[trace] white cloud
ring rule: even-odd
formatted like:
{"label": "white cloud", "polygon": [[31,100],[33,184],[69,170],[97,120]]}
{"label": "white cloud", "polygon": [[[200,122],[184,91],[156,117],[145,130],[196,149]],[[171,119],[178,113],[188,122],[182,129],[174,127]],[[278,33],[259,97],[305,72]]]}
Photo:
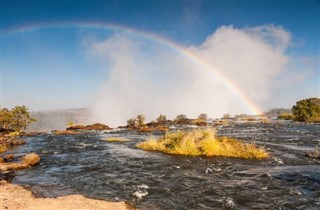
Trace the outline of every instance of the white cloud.
{"label": "white cloud", "polygon": [[[166,114],[172,119],[178,114],[183,113],[192,118],[203,112],[212,117],[220,117],[225,113],[236,113],[249,112],[248,106],[242,102],[238,95],[234,94],[214,73],[205,69],[201,66],[170,47],[140,37],[123,33],[114,35],[103,41],[91,41],[86,43],[89,56],[101,60],[108,73],[105,84],[97,95],[97,99],[93,104],[92,108],[94,120],[107,123],[113,126],[125,124],[126,120],[139,114],[145,114],[148,120],[153,120],[160,114]],[[261,104],[272,98],[271,94],[274,89],[274,81],[286,71],[289,58],[284,52],[290,44],[291,35],[284,28],[272,25],[266,25],[252,28],[238,29],[231,26],[222,26],[209,36],[201,45],[187,48],[211,66],[217,69],[241,89],[256,103]]]}

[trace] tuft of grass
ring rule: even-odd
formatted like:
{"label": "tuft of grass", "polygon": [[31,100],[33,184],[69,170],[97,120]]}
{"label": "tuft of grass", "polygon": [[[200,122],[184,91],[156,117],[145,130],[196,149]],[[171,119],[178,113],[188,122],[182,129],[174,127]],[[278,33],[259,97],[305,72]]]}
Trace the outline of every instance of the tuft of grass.
{"label": "tuft of grass", "polygon": [[130,142],[130,140],[122,138],[114,137],[110,137],[106,139],[106,141],[111,142]]}
{"label": "tuft of grass", "polygon": [[165,136],[159,138],[158,140],[152,139],[137,144],[138,148],[149,151],[158,151],[169,154],[181,155],[204,156],[219,156],[239,158],[250,159],[263,159],[269,156],[265,149],[263,147],[259,147],[252,143],[244,143],[238,140],[232,138],[226,137],[218,137],[215,130],[211,129],[196,129],[198,130],[186,131],[179,131],[167,133]]}

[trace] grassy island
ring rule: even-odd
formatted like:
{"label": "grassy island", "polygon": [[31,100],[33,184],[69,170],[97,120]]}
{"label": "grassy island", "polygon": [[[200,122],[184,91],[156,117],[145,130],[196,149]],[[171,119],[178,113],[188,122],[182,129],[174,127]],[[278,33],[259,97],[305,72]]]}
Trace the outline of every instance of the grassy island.
{"label": "grassy island", "polygon": [[149,151],[158,151],[169,154],[181,155],[204,156],[219,156],[239,158],[252,159],[263,159],[268,157],[268,154],[263,147],[258,147],[254,144],[250,143],[250,144],[241,142],[241,141],[232,138],[226,137],[217,137],[215,130],[211,129],[202,130],[201,128],[196,130],[188,131],[183,131],[169,132],[164,136],[159,138],[158,140],[152,139],[137,144],[138,148]]}

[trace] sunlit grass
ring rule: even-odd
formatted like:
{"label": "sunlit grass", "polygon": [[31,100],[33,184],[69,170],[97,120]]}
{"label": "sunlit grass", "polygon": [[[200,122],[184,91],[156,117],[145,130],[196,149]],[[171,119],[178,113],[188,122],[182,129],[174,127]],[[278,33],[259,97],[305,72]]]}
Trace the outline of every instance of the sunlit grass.
{"label": "sunlit grass", "polygon": [[122,138],[116,137],[110,137],[106,139],[106,141],[111,142],[130,142],[130,140]]}
{"label": "sunlit grass", "polygon": [[226,137],[220,137],[216,136],[215,130],[211,129],[202,130],[200,129],[190,131],[183,131],[171,132],[160,138],[158,140],[152,139],[137,144],[138,148],[149,151],[158,151],[169,154],[184,155],[201,156],[199,155],[208,156],[219,156],[240,158],[251,159],[263,159],[268,157],[268,154],[263,147],[259,147],[254,144],[250,143],[244,143],[238,140],[232,138]]}

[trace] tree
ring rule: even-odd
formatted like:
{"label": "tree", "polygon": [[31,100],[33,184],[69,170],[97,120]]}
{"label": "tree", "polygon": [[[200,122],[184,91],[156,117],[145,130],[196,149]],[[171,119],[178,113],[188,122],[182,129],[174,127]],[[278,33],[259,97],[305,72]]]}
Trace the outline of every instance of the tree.
{"label": "tree", "polygon": [[137,123],[136,119],[135,118],[131,118],[127,121],[127,125],[131,128],[132,128],[136,127]]}
{"label": "tree", "polygon": [[296,106],[295,104],[292,109],[295,120],[299,121],[308,122],[320,122],[320,98],[307,98],[309,99],[304,99],[296,102]]}
{"label": "tree", "polygon": [[205,121],[208,119],[207,114],[203,113],[202,113],[198,116],[198,120]]}
{"label": "tree", "polygon": [[166,115],[160,114],[159,117],[156,118],[157,123],[160,124],[165,124],[167,122],[167,118]]}
{"label": "tree", "polygon": [[181,114],[177,115],[175,120],[178,121],[182,121],[187,119],[187,116],[184,114]]}
{"label": "tree", "polygon": [[36,121],[35,119],[31,117],[27,107],[25,106],[15,106],[15,107],[10,110],[10,111],[6,108],[1,109],[0,112],[0,124],[1,128],[10,129],[17,131],[21,132],[19,131],[26,129],[27,126],[31,123]]}
{"label": "tree", "polygon": [[9,129],[10,129],[10,127],[12,123],[12,112],[6,108],[4,108],[0,110],[0,128]]}
{"label": "tree", "polygon": [[142,127],[145,126],[145,116],[141,114],[142,115],[138,115],[136,118],[138,127]]}

